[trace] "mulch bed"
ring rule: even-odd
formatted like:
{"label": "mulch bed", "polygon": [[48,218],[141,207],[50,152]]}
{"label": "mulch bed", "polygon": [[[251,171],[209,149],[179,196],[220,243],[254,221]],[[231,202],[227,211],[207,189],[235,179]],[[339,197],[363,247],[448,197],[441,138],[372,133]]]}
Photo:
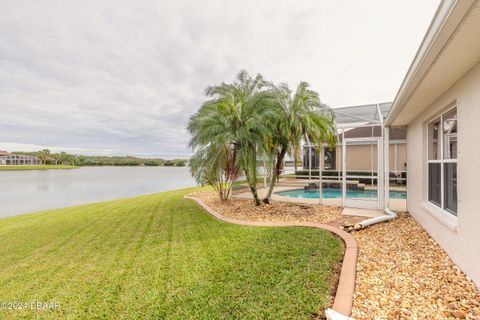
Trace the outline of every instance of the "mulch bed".
{"label": "mulch bed", "polygon": [[341,216],[341,207],[311,205],[277,201],[271,204],[263,204],[260,206],[253,205],[252,200],[244,199],[232,199],[226,202],[222,203],[214,192],[199,192],[194,195],[202,200],[209,206],[225,216],[238,219],[250,221],[285,221],[290,222],[294,221],[309,222],[316,222],[329,224],[337,226],[348,225],[352,225],[366,218],[351,216]]}
{"label": "mulch bed", "polygon": [[[381,223],[352,233],[359,245],[359,254],[357,264],[357,274],[352,317],[356,319],[461,319],[480,320],[480,293],[470,279],[463,274],[444,251],[424,230],[415,220],[405,213],[401,213],[397,219],[386,223]],[[354,224],[366,218],[341,215],[341,208],[337,207],[297,204],[286,202],[276,202],[258,207],[254,206],[251,200],[232,199],[222,204],[214,192],[202,192],[195,194],[213,209],[226,216],[251,221],[304,221],[324,223],[338,226]]]}

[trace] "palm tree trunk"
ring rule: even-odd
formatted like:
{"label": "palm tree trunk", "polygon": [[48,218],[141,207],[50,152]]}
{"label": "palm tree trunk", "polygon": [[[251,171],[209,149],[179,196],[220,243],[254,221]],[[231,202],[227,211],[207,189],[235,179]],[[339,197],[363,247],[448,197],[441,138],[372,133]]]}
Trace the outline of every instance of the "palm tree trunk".
{"label": "palm tree trunk", "polygon": [[282,148],[279,154],[278,153],[275,169],[272,176],[267,194],[263,200],[264,203],[270,203],[271,194],[272,194],[275,185],[279,177],[282,163],[284,158],[286,154],[287,149],[286,147],[282,147]]}
{"label": "palm tree trunk", "polygon": [[232,193],[233,185],[234,181],[230,181],[230,182],[226,196],[226,199],[229,199]]}
{"label": "palm tree trunk", "polygon": [[250,177],[250,173],[249,169],[245,168],[245,173],[247,181],[248,184],[251,192],[254,199],[255,205],[258,206],[261,204],[260,200],[258,196],[256,185],[256,179],[252,179],[251,175]]}
{"label": "palm tree trunk", "polygon": [[254,200],[256,206],[260,206],[261,203],[259,198],[258,195],[256,188],[256,186],[254,185],[250,185],[250,189],[252,193]]}
{"label": "palm tree trunk", "polygon": [[225,198],[223,193],[222,191],[218,191],[217,193],[219,197],[220,202],[223,203],[225,202]]}

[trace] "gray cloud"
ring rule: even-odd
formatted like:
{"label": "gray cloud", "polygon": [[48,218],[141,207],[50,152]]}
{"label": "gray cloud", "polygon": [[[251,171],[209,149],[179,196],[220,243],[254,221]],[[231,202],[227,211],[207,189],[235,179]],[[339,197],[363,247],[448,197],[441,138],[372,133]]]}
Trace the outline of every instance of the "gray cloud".
{"label": "gray cloud", "polygon": [[391,100],[438,4],[436,0],[395,2],[377,1],[236,1],[96,1],[32,1],[0,0],[0,150],[3,142],[10,148],[21,148],[21,144],[73,148],[84,153],[106,150],[110,153],[147,155],[186,156],[187,135],[185,129],[186,122],[204,100],[203,91],[207,85],[231,80],[239,70],[245,68],[251,72],[259,72],[275,82],[288,81],[293,87],[299,80],[306,80],[319,92],[323,100],[333,106],[357,104]]}

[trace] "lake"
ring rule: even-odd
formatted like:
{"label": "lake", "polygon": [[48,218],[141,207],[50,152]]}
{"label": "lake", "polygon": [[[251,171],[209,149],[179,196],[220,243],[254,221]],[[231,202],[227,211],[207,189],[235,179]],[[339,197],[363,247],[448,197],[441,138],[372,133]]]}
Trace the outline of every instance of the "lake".
{"label": "lake", "polygon": [[4,217],[50,209],[122,198],[126,197],[196,186],[195,180],[190,176],[188,167],[158,167],[136,166],[134,167],[81,167],[77,169],[59,170],[61,169],[13,171],[0,171],[0,217]]}

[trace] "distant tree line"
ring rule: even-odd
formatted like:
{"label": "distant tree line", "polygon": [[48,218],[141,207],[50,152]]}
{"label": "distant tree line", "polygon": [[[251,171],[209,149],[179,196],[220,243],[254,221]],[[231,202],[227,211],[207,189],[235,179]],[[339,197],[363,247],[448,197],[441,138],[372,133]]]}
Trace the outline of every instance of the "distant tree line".
{"label": "distant tree line", "polygon": [[29,155],[36,156],[41,160],[43,164],[57,164],[81,166],[178,166],[176,167],[186,166],[188,160],[182,159],[175,159],[169,160],[158,158],[141,158],[130,156],[92,156],[69,154],[65,152],[53,153],[47,149],[34,152],[13,152],[14,154],[21,155]]}

